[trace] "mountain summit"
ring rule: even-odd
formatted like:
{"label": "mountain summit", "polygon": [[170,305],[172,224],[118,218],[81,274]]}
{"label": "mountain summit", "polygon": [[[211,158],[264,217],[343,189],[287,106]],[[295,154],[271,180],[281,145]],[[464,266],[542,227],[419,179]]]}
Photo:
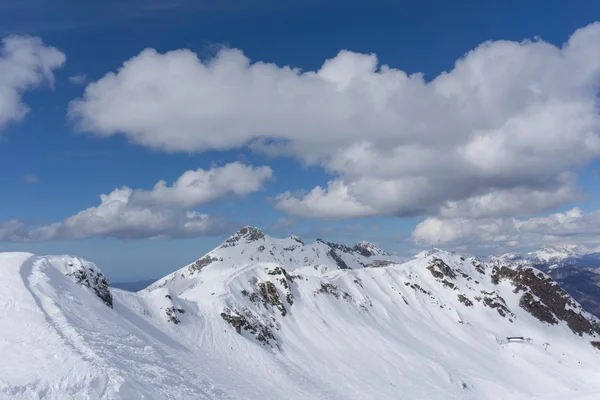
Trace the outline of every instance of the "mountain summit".
{"label": "mountain summit", "polygon": [[92,263],[71,257],[41,257],[20,253],[1,253],[0,262],[4,277],[0,282],[0,355],[0,399],[65,398],[128,399],[375,399],[424,398],[435,400],[458,399],[594,399],[600,389],[598,366],[600,358],[600,320],[588,313],[546,274],[532,267],[501,258],[482,260],[436,249],[405,262],[364,241],[352,247],[321,240],[306,245],[299,237],[273,238],[253,227],[245,227],[204,256],[137,293],[109,289],[112,302],[107,302],[103,275]]}

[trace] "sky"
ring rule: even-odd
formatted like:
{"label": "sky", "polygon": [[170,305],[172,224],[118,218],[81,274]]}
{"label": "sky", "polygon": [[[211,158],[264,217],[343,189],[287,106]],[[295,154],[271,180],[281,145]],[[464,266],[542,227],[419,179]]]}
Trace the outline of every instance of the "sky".
{"label": "sky", "polygon": [[511,251],[526,252],[544,245],[578,244],[593,248],[599,247],[600,221],[599,175],[600,121],[597,102],[600,74],[600,3],[593,1],[520,1],[406,2],[379,0],[369,2],[311,1],[195,1],[131,0],[127,1],[5,0],[0,2],[0,251],[28,251],[39,254],[69,253],[95,261],[113,281],[158,278],[202,256],[244,225],[257,226],[275,238],[295,234],[309,241],[319,238],[350,244],[366,239],[395,254],[406,255],[432,245],[480,255]]}

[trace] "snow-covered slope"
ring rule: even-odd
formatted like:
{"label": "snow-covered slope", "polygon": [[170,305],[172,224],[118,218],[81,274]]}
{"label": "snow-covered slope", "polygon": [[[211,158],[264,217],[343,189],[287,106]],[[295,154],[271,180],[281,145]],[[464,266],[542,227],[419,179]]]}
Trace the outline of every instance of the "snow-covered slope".
{"label": "snow-covered slope", "polygon": [[[365,252],[320,241],[308,246],[296,238],[272,239],[255,229],[245,228],[206,256],[138,293],[112,289],[112,307],[71,270],[89,267],[100,274],[92,264],[69,257],[41,257],[20,253],[0,254],[0,355],[0,399],[67,398],[96,399],[412,399],[595,399],[600,390],[600,324],[546,275],[529,267],[518,269],[503,260],[487,262],[437,250],[397,265],[382,251]],[[338,256],[349,268],[339,268]],[[329,254],[330,248],[336,250],[336,258]],[[510,335],[524,338],[509,341]]]}

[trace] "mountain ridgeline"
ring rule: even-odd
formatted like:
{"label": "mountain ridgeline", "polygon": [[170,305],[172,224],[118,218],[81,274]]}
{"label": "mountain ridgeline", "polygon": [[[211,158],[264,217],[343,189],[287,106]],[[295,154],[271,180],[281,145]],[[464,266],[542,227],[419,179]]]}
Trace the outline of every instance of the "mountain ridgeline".
{"label": "mountain ridgeline", "polygon": [[[523,260],[501,257],[481,259],[433,249],[408,260],[393,256],[367,241],[350,246],[319,240],[309,244],[294,236],[276,240],[253,227],[245,227],[204,256],[136,293],[110,288],[94,264],[71,257],[41,257],[20,253],[0,254],[0,263],[7,276],[1,288],[6,312],[0,317],[0,350],[7,361],[0,366],[0,398],[66,398],[75,393],[81,398],[121,399],[138,398],[163,399],[389,399],[408,398],[447,399],[592,399],[600,390],[600,320],[583,309],[552,277]],[[17,344],[28,352],[11,350]],[[61,354],[57,359],[44,354]]]}

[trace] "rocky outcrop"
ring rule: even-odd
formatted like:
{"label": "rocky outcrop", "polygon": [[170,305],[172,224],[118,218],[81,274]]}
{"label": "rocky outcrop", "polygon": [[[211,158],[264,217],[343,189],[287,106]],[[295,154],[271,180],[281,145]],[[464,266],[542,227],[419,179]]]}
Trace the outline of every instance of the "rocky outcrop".
{"label": "rocky outcrop", "polygon": [[188,271],[192,274],[200,272],[203,268],[217,261],[222,261],[222,258],[218,258],[210,256],[211,255],[207,255],[203,257],[196,261],[188,267]]}
{"label": "rocky outcrop", "polygon": [[72,276],[77,284],[93,289],[92,290],[108,307],[113,308],[113,298],[109,288],[108,280],[100,270],[95,269],[90,266],[82,265],[80,267],[71,273],[67,274],[67,276]]}
{"label": "rocky outcrop", "polygon": [[361,241],[355,245],[352,249],[365,257],[384,256],[389,256],[389,254],[377,246],[369,242]]}
{"label": "rocky outcrop", "polygon": [[574,333],[581,335],[586,334],[600,334],[600,320],[590,315],[585,315],[583,309],[551,278],[540,271],[530,268],[515,269],[504,266],[499,268],[494,266],[491,277],[493,283],[497,284],[502,280],[509,280],[514,287],[514,293],[523,293],[519,303],[522,308],[541,321],[550,324],[556,324],[560,321],[564,321]]}
{"label": "rocky outcrop", "polygon": [[238,334],[242,334],[243,331],[247,332],[253,336],[259,343],[267,345],[272,345],[276,340],[272,330],[276,327],[273,324],[267,325],[260,322],[249,310],[244,310],[242,313],[226,308],[220,315],[223,319],[233,327]]}
{"label": "rocky outcrop", "polygon": [[264,233],[259,229],[255,227],[246,226],[234,234],[224,242],[221,246],[223,248],[234,246],[241,242],[249,243],[261,240],[263,240],[265,237]]}

